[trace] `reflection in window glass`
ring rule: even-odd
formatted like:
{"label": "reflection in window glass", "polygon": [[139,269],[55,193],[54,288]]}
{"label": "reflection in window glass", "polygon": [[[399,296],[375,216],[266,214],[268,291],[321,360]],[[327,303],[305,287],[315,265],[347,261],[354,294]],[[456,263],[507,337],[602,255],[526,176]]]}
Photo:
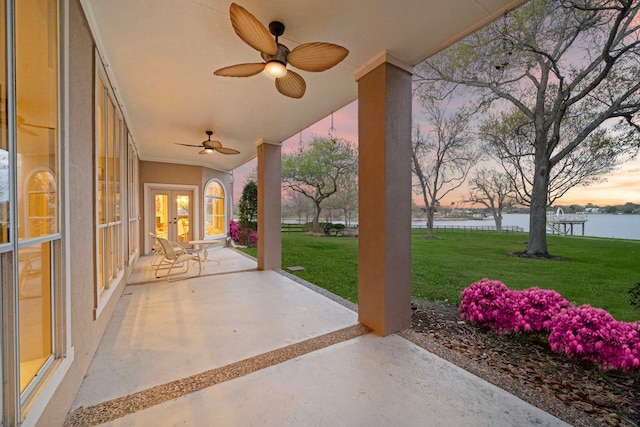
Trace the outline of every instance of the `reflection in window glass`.
{"label": "reflection in window glass", "polygon": [[124,123],[119,116],[116,105],[112,100],[109,91],[101,74],[99,71],[96,90],[96,124],[97,128],[96,143],[96,172],[97,238],[98,246],[96,252],[97,260],[98,286],[97,291],[102,297],[102,291],[111,288],[112,282],[118,278],[124,263],[123,242],[121,218],[121,202],[120,198],[121,184],[120,180],[122,155],[121,154],[122,137],[125,127]]}
{"label": "reflection in window glass", "polygon": [[118,222],[121,220],[120,203],[120,186],[121,160],[120,156],[123,124],[122,120],[115,113],[115,130],[113,151],[114,177],[113,175],[114,186],[113,193],[114,191],[113,202],[114,221]]}
{"label": "reflection in window glass", "polygon": [[116,143],[115,132],[116,127],[115,118],[114,107],[111,100],[108,96],[106,99],[107,105],[107,117],[106,121],[107,125],[107,145],[106,147],[107,173],[106,177],[107,181],[107,222],[110,223],[115,221],[114,200],[114,164],[115,160],[114,155],[114,148]]}
{"label": "reflection in window glass", "polygon": [[51,292],[51,261],[50,241],[37,245],[20,248],[18,253],[19,267],[19,319],[20,341],[20,391],[22,392],[33,379],[52,353]]}
{"label": "reflection in window glass", "polygon": [[168,196],[165,194],[156,194],[155,197],[155,235],[159,237],[167,239],[169,238],[168,233],[169,218],[168,209]]}
{"label": "reflection in window glass", "polygon": [[[131,142],[128,145],[128,151],[127,162],[128,160],[127,184],[128,210],[129,224],[128,228],[129,232],[129,256],[133,256],[138,251],[139,231],[138,217],[137,188],[137,156]],[[129,134],[129,140],[131,137]]]}
{"label": "reflection in window glass", "polygon": [[[6,88],[7,84],[6,67],[6,44],[5,31],[0,31],[0,243],[9,243],[9,159],[7,133],[7,125],[8,121],[7,112],[7,92]],[[5,2],[0,0],[0,28],[5,28]]]}
{"label": "reflection in window glass", "polygon": [[29,236],[33,237],[51,234],[56,232],[57,192],[55,178],[49,171],[41,171],[36,173],[29,179],[28,186],[28,216]]}
{"label": "reflection in window glass", "polygon": [[175,199],[176,204],[177,218],[177,242],[187,242],[192,239],[190,238],[189,217],[190,219],[190,197],[187,195],[177,195]]}
{"label": "reflection in window glass", "polygon": [[97,90],[96,108],[97,144],[97,193],[98,224],[106,224],[106,184],[107,180],[106,143],[105,107],[105,97],[106,99],[104,84],[101,77],[98,75],[99,84]]}
{"label": "reflection in window glass", "polygon": [[[9,164],[8,153],[7,128],[8,119],[7,116],[7,99],[6,86],[7,82],[6,71],[6,44],[5,31],[0,31],[0,244],[9,242],[9,172],[8,168]],[[6,28],[5,19],[5,4],[4,0],[0,0],[0,28]],[[3,404],[4,400],[3,392],[4,386],[0,390],[0,413],[4,414]],[[3,372],[4,369],[0,369],[0,382],[4,385]],[[0,342],[0,354],[3,354],[3,344]],[[1,278],[0,280],[0,286],[4,287]]]}
{"label": "reflection in window glass", "polygon": [[99,228],[97,235],[97,246],[96,250],[97,254],[97,259],[101,261],[101,262],[96,263],[97,274],[98,284],[98,288],[101,292],[105,288],[105,284],[107,281],[104,275],[103,267],[104,247],[104,235],[107,229],[108,228]]}
{"label": "reflection in window glass", "polygon": [[[24,0],[16,3],[16,105],[18,169],[18,191],[28,190],[30,178],[42,170],[49,171],[54,181],[58,175],[57,106],[57,50],[55,2],[44,0]],[[27,219],[32,209],[29,205],[33,200],[40,205],[33,209],[46,211],[47,223],[51,225],[44,230],[41,223],[33,229],[28,222],[18,228],[19,238],[37,237],[58,232],[58,208],[57,197],[51,197],[43,204],[43,200],[48,196],[34,198],[18,197],[18,219]],[[60,186],[53,184],[54,191]]]}
{"label": "reflection in window glass", "polygon": [[205,207],[205,236],[213,236],[220,235],[225,233],[225,217],[224,194],[224,189],[218,182],[212,181],[207,184],[205,191],[205,199],[204,203]]}
{"label": "reflection in window glass", "polygon": [[16,148],[17,160],[16,173],[18,238],[25,244],[18,251],[18,287],[19,305],[17,310],[19,323],[18,329],[20,372],[20,390],[25,391],[29,383],[45,376],[37,374],[53,353],[53,324],[52,301],[53,277],[52,242],[48,241],[32,244],[27,241],[31,238],[53,236],[59,232],[59,192],[58,103],[57,2],[53,0],[21,0],[15,2],[15,22]]}

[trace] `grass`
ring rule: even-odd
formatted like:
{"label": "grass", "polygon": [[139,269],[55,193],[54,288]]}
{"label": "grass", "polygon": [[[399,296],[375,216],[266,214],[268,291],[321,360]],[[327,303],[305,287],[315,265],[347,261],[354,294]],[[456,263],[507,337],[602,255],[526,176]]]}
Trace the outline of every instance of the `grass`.
{"label": "grass", "polygon": [[[506,254],[524,250],[527,233],[457,232],[436,233],[437,240],[427,240],[425,230],[414,230],[412,241],[412,297],[417,300],[440,300],[459,305],[461,291],[472,282],[485,278],[503,281],[510,289],[523,289],[534,286],[558,291],[562,296],[576,304],[588,304],[608,310],[617,320],[634,321],[640,319],[640,313],[629,304],[629,291],[635,283],[640,282],[640,241],[548,235],[548,247],[551,254],[563,257],[566,261],[517,258]],[[306,270],[294,274],[351,301],[357,302],[357,238],[334,238],[305,236],[301,233],[282,233],[283,267],[303,265]],[[245,251],[255,257],[256,249],[250,248]]]}

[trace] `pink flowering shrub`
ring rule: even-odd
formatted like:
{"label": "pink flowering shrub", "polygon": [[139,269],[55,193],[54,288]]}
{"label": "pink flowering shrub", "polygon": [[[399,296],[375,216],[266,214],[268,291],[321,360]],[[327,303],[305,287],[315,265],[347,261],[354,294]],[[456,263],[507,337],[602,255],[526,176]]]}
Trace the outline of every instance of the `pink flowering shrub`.
{"label": "pink flowering shrub", "polygon": [[615,320],[607,311],[586,305],[575,307],[554,290],[543,290],[535,287],[519,291],[509,290],[502,282],[485,279],[473,283],[461,292],[461,303],[459,309],[462,319],[468,319],[471,323],[496,328],[501,334],[503,330],[512,330],[516,332],[549,332],[548,341],[553,351],[600,363],[605,370],[610,368],[628,371],[640,369],[640,322],[628,323]]}
{"label": "pink flowering shrub", "polygon": [[238,244],[246,246],[253,246],[257,244],[258,239],[256,231],[251,229],[242,227],[239,223],[237,223],[232,219],[229,224],[229,234],[232,240]]}
{"label": "pink flowering shrub", "polygon": [[486,278],[473,283],[461,292],[461,303],[459,309],[462,319],[468,319],[471,323],[496,328],[501,334],[503,329],[512,329],[512,324],[514,304],[513,297],[513,291],[509,290],[504,284],[498,281],[493,281]]}
{"label": "pink flowering shrub", "polygon": [[588,305],[583,305],[578,307],[571,307],[562,311],[553,321],[549,337],[549,343],[553,351],[566,353],[567,355],[574,356],[600,363],[604,369],[611,368],[628,371],[640,368],[640,323],[630,323],[617,321],[605,310],[592,307]]}
{"label": "pink flowering shrub", "polygon": [[513,291],[514,307],[514,314],[511,327],[515,332],[538,332],[549,331],[553,320],[562,309],[570,306],[570,302],[565,299],[556,291],[540,289],[535,287],[519,291]]}

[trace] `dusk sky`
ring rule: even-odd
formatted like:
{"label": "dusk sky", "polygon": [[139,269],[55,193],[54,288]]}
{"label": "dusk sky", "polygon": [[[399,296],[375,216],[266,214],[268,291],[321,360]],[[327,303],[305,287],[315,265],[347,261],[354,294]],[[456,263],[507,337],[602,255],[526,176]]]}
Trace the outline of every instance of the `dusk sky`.
{"label": "dusk sky", "polygon": [[[590,203],[597,205],[615,205],[629,202],[640,204],[640,160],[626,162],[619,166],[617,170],[606,176],[604,182],[587,187],[574,187],[555,203],[564,205],[577,204],[583,205]],[[357,117],[358,101],[354,102],[337,111],[333,115],[333,136],[346,139],[357,145],[358,140]],[[257,161],[255,159],[234,171],[234,205],[240,198],[247,174],[256,168]],[[321,137],[328,136],[331,125],[331,116],[328,116],[308,128],[301,131],[303,144],[309,142],[314,134]],[[441,205],[447,206],[453,202],[458,203],[467,195],[466,185],[451,193],[441,201]],[[286,153],[299,149],[300,134],[296,134],[284,142],[282,146],[282,152]],[[414,194],[413,199],[416,204],[423,205],[422,196]],[[414,103],[414,118],[420,116],[420,106]]]}

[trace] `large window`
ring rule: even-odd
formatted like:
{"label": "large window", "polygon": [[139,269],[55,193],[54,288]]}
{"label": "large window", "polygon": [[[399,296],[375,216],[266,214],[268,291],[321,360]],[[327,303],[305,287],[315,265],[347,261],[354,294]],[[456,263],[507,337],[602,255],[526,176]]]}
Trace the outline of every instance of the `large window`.
{"label": "large window", "polygon": [[[10,254],[12,248],[8,247],[10,221],[9,210],[10,196],[8,140],[7,136],[8,126],[8,119],[7,112],[8,108],[7,95],[7,58],[6,31],[0,31],[0,271],[9,266],[8,260],[9,256],[4,253]],[[0,359],[2,363],[0,367],[0,384],[4,384],[3,376],[5,371],[4,350],[4,336],[6,329],[3,320],[4,316],[0,316],[0,336]],[[4,287],[11,285],[11,278],[9,274],[0,272],[0,308],[1,315],[7,306],[4,302],[7,297]],[[5,14],[6,5],[4,0],[0,0],[0,28],[7,28],[7,22]],[[0,426],[4,417],[4,385],[0,390],[0,415],[1,413]]]}
{"label": "large window", "polygon": [[19,390],[25,402],[35,389],[35,383],[40,373],[52,363],[54,352],[53,343],[56,319],[51,305],[57,284],[55,280],[58,263],[53,262],[57,246],[53,243],[60,239],[60,229],[57,179],[59,175],[58,111],[57,12],[55,0],[22,0],[15,3],[15,36],[16,118],[17,187],[18,201],[17,209],[18,227],[18,289],[19,305],[18,309],[19,347]]}
{"label": "large window", "polygon": [[219,182],[212,180],[207,183],[204,194],[205,224],[205,238],[225,235],[226,218],[225,217],[225,194],[223,186]]}
{"label": "large window", "polygon": [[[8,107],[7,98],[7,66],[6,31],[0,31],[0,245],[9,241],[9,158],[7,133],[8,129],[7,123],[8,123],[7,111]],[[0,0],[0,28],[6,28],[5,10],[6,6],[4,0]],[[0,395],[0,405],[2,400]]]}
{"label": "large window", "polygon": [[129,224],[129,259],[131,260],[139,250],[139,218],[138,187],[138,158],[130,135],[129,134],[128,149],[127,188],[128,202]]}
{"label": "large window", "polygon": [[123,227],[121,219],[121,190],[122,150],[125,131],[123,120],[116,106],[112,99],[112,95],[105,81],[103,68],[98,64],[96,84],[96,139],[95,143],[96,151],[95,167],[96,173],[96,264],[97,268],[96,289],[96,307],[99,312],[106,302],[111,289],[115,286],[122,277],[124,260]]}

